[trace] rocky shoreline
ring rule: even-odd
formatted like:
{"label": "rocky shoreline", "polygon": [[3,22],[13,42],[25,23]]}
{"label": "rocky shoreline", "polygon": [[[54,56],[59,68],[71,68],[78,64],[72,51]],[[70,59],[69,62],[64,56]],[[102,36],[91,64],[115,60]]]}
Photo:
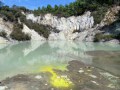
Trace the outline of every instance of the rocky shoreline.
{"label": "rocky shoreline", "polygon": [[[120,89],[120,84],[119,86],[120,81],[120,77],[118,77],[104,71],[89,65],[86,65],[79,61],[73,60],[75,61],[70,61],[68,67],[67,65],[67,70],[63,71],[54,69],[46,69],[46,71],[38,74],[19,75],[14,76],[10,78],[6,78],[5,80],[1,81],[0,86],[0,90],[116,90]],[[56,81],[58,80],[59,82]]]}

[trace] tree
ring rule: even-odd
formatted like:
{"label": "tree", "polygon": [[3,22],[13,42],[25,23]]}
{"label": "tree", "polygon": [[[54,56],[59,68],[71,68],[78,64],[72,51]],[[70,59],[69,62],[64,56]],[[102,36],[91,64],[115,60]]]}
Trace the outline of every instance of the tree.
{"label": "tree", "polygon": [[41,9],[42,8],[38,7],[38,11],[41,11]]}
{"label": "tree", "polygon": [[58,8],[59,8],[56,4],[54,7],[54,13],[57,14],[58,12]]}
{"label": "tree", "polygon": [[46,9],[47,11],[48,12],[52,12],[53,11],[52,6],[48,4]]}
{"label": "tree", "polygon": [[54,15],[56,15],[62,17],[68,17],[74,15],[76,16],[81,15],[86,11],[90,11],[92,12],[97,10],[98,8],[103,7],[107,7],[111,5],[117,4],[118,5],[120,4],[120,0],[76,0],[76,1],[69,4],[70,5],[64,5],[66,6],[61,5],[57,6],[56,4],[53,8],[51,5],[49,5],[46,7],[42,7],[42,9],[39,8],[33,12],[37,13],[37,15],[41,14],[52,13]]}
{"label": "tree", "polygon": [[46,12],[46,8],[43,6],[41,10],[41,11],[44,15]]}

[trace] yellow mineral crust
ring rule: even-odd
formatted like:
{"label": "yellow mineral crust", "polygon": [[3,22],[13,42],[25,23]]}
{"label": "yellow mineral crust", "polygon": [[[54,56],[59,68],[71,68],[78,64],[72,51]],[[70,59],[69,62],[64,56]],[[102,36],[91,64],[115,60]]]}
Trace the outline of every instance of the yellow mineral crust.
{"label": "yellow mineral crust", "polygon": [[73,84],[72,83],[68,77],[66,76],[57,75],[57,74],[53,69],[52,67],[45,67],[43,70],[43,72],[48,72],[52,74],[52,76],[50,78],[51,81],[50,82],[53,86],[58,88],[69,87]]}

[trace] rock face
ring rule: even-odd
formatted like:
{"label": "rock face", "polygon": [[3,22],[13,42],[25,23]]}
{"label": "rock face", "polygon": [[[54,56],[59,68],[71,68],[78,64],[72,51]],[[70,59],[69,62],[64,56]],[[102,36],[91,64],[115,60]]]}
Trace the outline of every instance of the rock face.
{"label": "rock face", "polygon": [[[11,39],[10,35],[12,32],[13,31],[13,25],[14,23],[7,22],[3,20],[2,18],[0,18],[0,32],[5,32],[7,35],[5,39],[4,37],[0,37],[0,43],[5,43],[9,41],[15,41]],[[30,28],[25,25],[24,23],[22,32],[24,32],[25,34],[28,34],[31,37],[31,40],[40,40],[41,42],[42,40],[46,40],[44,37],[41,36],[36,32],[34,30],[29,29]],[[6,38],[7,38],[7,39]]]}
{"label": "rock face", "polygon": [[103,20],[101,21],[100,26],[103,27],[103,26],[111,24],[117,20],[118,18],[116,15],[118,14],[120,10],[120,6],[115,6],[111,8],[107,11],[107,12]]}
{"label": "rock face", "polygon": [[90,12],[86,12],[84,15],[76,17],[74,16],[68,18],[64,18],[64,17],[59,18],[56,16],[54,16],[50,14],[46,14],[46,15],[42,17],[43,16],[38,16],[36,17],[32,14],[28,14],[27,17],[27,19],[29,19],[33,21],[34,22],[36,22],[44,25],[48,25],[52,26],[52,27],[57,29],[61,31],[65,30],[69,31],[67,30],[82,30],[80,31],[91,28],[93,26],[94,22],[94,21],[93,17],[92,17]]}
{"label": "rock face", "polygon": [[92,17],[90,12],[86,12],[84,15],[76,17],[74,16],[68,18],[64,18],[64,17],[59,18],[56,16],[50,15],[52,14],[47,14],[44,16],[38,16],[36,17],[32,14],[27,14],[26,17],[27,19],[31,20],[35,23],[38,23],[44,25],[48,25],[52,27],[53,28],[55,28],[61,32],[58,33],[52,32],[49,36],[48,40],[74,40],[76,37],[77,39],[78,33],[79,32],[73,33],[75,30],[82,31],[86,30],[87,28],[87,30],[93,27],[94,23],[94,21],[93,17]]}
{"label": "rock face", "polygon": [[5,31],[8,35],[12,32],[13,28],[13,24],[9,22],[5,22],[1,17],[0,19],[0,31]]}
{"label": "rock face", "polygon": [[30,29],[25,25],[23,25],[23,29],[22,32],[24,32],[24,33],[29,35],[31,38],[31,40],[38,40],[42,41],[43,40],[47,40],[45,38],[41,36],[36,32],[35,31]]}
{"label": "rock face", "polygon": [[6,38],[0,37],[0,44],[3,43],[7,43],[9,41],[5,39]]}
{"label": "rock face", "polygon": [[[5,22],[1,17],[0,20],[0,32],[5,32],[7,34],[7,38],[10,40],[11,40],[10,35],[13,30],[13,24],[9,22]],[[3,39],[4,39],[4,38],[3,37]],[[1,38],[1,40],[2,40],[2,39]]]}
{"label": "rock face", "polygon": [[99,30],[98,30],[95,28],[91,28],[91,29],[83,31],[84,32],[79,33],[77,37],[74,39],[77,41],[82,41],[93,42],[94,40],[95,35],[101,31]]}

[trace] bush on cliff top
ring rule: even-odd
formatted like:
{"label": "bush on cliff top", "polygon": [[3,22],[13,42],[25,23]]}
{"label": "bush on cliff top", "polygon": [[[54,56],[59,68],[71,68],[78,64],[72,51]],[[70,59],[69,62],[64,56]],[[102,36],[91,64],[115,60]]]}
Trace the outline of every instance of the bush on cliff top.
{"label": "bush on cliff top", "polygon": [[15,5],[14,4],[12,8],[11,8],[8,6],[2,6],[0,9],[0,16],[3,17],[3,18],[5,21],[18,22],[18,18],[22,16],[24,14],[20,13],[23,11],[24,12],[29,12],[29,10],[24,7],[19,7]]}
{"label": "bush on cliff top", "polygon": [[33,11],[33,12],[35,16],[39,16],[41,14],[51,13],[56,16],[61,17],[69,17],[74,15],[75,16],[81,15],[85,12],[87,11],[91,11],[93,16],[94,16],[95,20],[95,24],[99,24],[100,22],[104,17],[105,13],[106,13],[109,6],[117,4],[118,5],[120,4],[120,0],[75,0],[77,1],[73,2],[68,5],[62,6],[64,5],[56,5],[53,7],[50,5],[49,5],[46,7],[41,7],[43,8],[38,7],[38,9]]}

